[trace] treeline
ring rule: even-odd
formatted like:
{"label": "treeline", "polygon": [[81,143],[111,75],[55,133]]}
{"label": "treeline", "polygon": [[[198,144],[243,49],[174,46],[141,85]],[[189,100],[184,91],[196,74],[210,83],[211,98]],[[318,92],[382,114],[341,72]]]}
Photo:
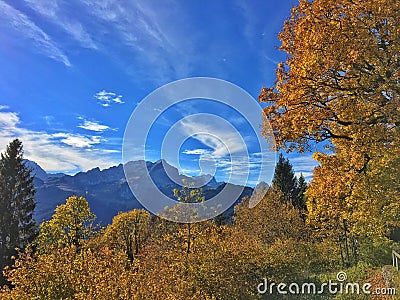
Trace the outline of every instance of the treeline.
{"label": "treeline", "polygon": [[118,214],[107,228],[98,228],[86,200],[82,197],[72,196],[67,199],[66,203],[57,207],[52,219],[41,224],[39,235],[24,251],[19,253],[12,267],[7,267],[4,273],[11,286],[2,288],[1,299],[214,299],[258,299],[257,285],[266,277],[272,280],[303,280],[314,275],[316,270],[325,271],[334,269],[338,262],[337,248],[331,242],[313,239],[310,231],[306,228],[298,210],[290,203],[281,202],[282,193],[271,188],[258,206],[253,209],[248,208],[248,198],[235,208],[234,225],[217,226],[213,220],[191,224],[189,248],[187,224],[181,224],[154,217],[144,210],[136,210]]}
{"label": "treeline", "polygon": [[[70,196],[64,204],[57,207],[51,219],[41,224],[37,236],[18,251],[11,252],[15,257],[7,257],[4,276],[8,283],[1,290],[0,299],[258,299],[263,296],[256,289],[265,277],[272,282],[319,282],[324,275],[342,268],[342,250],[336,238],[321,237],[320,233],[303,218],[308,215],[303,205],[298,205],[299,200],[306,197],[301,191],[307,187],[299,184],[289,161],[280,156],[271,187],[259,191],[253,196],[262,198],[256,207],[249,208],[249,198],[245,198],[236,206],[233,221],[223,225],[218,218],[193,224],[184,224],[173,222],[151,215],[146,210],[135,210],[118,214],[109,226],[102,228],[96,224],[96,219],[84,197]],[[359,240],[359,260],[372,266],[380,267],[390,256],[391,242],[387,239]],[[174,193],[183,203],[190,198],[202,199],[200,189],[191,189],[186,186]],[[14,140],[5,153],[18,144],[17,157],[22,158],[22,145]],[[288,195],[283,188],[289,181],[292,187]],[[27,193],[25,198],[30,200],[33,193]],[[26,176],[27,183],[32,181],[32,177]],[[23,165],[21,158],[17,163]]]}

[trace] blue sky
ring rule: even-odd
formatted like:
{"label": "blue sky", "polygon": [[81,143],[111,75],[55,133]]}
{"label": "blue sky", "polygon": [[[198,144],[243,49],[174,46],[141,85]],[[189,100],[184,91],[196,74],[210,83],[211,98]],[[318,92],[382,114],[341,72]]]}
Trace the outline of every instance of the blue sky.
{"label": "blue sky", "polygon": [[[0,146],[3,150],[13,137],[18,137],[23,141],[26,158],[37,161],[46,171],[72,173],[97,167],[106,168],[120,163],[123,136],[128,120],[140,101],[154,90],[172,81],[197,76],[220,78],[240,86],[256,99],[262,86],[273,86],[277,62],[284,60],[286,56],[276,48],[280,45],[277,35],[296,1],[147,1],[87,0],[73,1],[51,0],[0,0],[0,79]],[[251,131],[235,112],[204,99],[195,99],[165,111],[157,121],[148,139],[146,158],[153,161],[160,158],[159,146],[166,129],[180,118],[192,113],[213,113],[231,122],[245,139],[251,140]],[[210,170],[204,158],[211,153],[216,153],[215,144],[205,139],[193,137],[186,140],[179,150],[179,160],[181,171],[191,175]],[[289,157],[296,171],[309,176],[315,163],[309,153],[301,155],[291,153]],[[227,170],[222,167],[217,170],[217,179],[226,180]],[[249,141],[247,150],[256,157],[260,150]],[[230,156],[220,156],[221,167]],[[186,122],[186,131],[195,124]]]}

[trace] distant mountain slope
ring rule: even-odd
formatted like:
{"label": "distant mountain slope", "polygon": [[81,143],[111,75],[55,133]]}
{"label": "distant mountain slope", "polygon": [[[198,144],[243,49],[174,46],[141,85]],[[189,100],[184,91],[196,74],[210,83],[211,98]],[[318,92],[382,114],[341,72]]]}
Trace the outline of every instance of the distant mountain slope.
{"label": "distant mountain slope", "polygon": [[44,181],[51,177],[53,178],[56,177],[61,177],[66,175],[62,173],[58,173],[52,174],[53,173],[48,173],[43,169],[35,162],[30,160],[24,159],[24,163],[28,168],[32,170],[32,175],[36,176],[35,177],[40,179]]}
{"label": "distant mountain slope", "polygon": [[[92,210],[97,216],[99,221],[104,225],[109,224],[114,216],[121,211],[131,210],[135,208],[142,208],[142,205],[136,200],[129,187],[126,181],[122,164],[106,169],[102,170],[95,168],[86,172],[80,172],[73,176],[65,175],[58,177],[43,174],[44,171],[36,163],[30,162],[31,167],[34,171],[36,175],[35,181],[37,205],[34,217],[39,222],[50,219],[57,205],[64,203],[66,198],[72,195],[84,196],[88,201]],[[166,195],[172,197],[174,188],[178,188],[182,179],[193,181],[197,184],[201,185],[207,183],[203,188],[206,199],[213,198],[226,184],[216,182],[215,178],[209,175],[204,175],[196,177],[189,177],[179,174],[178,170],[164,161],[160,160],[154,163],[150,162],[145,163],[136,161],[129,162],[133,177],[139,186],[144,185],[142,179],[147,170],[157,187]],[[253,188],[245,187],[241,197],[237,199],[236,203],[244,196],[250,196]],[[233,205],[225,215],[229,215],[233,213]],[[144,165],[148,170],[143,168]],[[145,185],[142,189],[146,189]]]}

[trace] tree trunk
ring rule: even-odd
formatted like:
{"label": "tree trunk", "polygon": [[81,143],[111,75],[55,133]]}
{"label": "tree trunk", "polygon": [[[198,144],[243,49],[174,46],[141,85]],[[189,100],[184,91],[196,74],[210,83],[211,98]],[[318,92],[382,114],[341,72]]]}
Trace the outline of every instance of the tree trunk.
{"label": "tree trunk", "polygon": [[344,266],[349,267],[350,265],[350,257],[348,241],[347,232],[347,224],[345,218],[343,221],[344,237],[345,247],[346,261],[346,265]]}
{"label": "tree trunk", "polygon": [[187,241],[187,247],[186,256],[188,259],[188,256],[190,252],[191,240],[190,241],[191,235],[191,223],[186,224],[188,225]]}

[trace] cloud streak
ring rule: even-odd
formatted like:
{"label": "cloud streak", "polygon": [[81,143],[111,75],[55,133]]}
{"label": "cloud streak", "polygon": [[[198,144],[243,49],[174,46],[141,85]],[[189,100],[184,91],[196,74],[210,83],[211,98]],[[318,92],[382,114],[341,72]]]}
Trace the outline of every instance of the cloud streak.
{"label": "cloud streak", "polygon": [[[78,125],[77,127],[80,128],[91,131],[99,132],[103,132],[107,130],[111,130],[111,127],[107,126],[108,125],[101,124],[98,122],[86,120],[84,120],[83,124]],[[81,117],[80,119],[82,119]]]}
{"label": "cloud streak", "polygon": [[119,163],[121,159],[115,159],[112,155],[116,153],[113,149],[100,149],[96,147],[104,144],[105,140],[98,136],[81,135],[70,133],[49,133],[27,129],[22,126],[21,121],[17,113],[13,112],[0,112],[0,149],[5,149],[11,140],[18,137],[23,143],[26,158],[35,161],[47,171],[72,173],[79,171],[91,169],[95,167],[106,168],[112,165]]}
{"label": "cloud streak", "polygon": [[[100,1],[82,0],[87,10],[97,21],[97,25],[102,27],[102,31],[112,35],[122,47],[111,48],[107,47],[111,51],[122,51],[127,54],[121,62],[129,73],[139,80],[147,80],[158,83],[188,76],[193,60],[196,56],[192,52],[194,37],[188,29],[184,22],[185,16],[184,12],[179,12],[179,8],[176,2],[170,1],[164,3],[160,2],[138,1],[122,2],[114,0]],[[173,18],[174,14],[180,18]],[[106,27],[100,24],[107,24]],[[175,22],[175,26],[170,25]]]}
{"label": "cloud streak", "polygon": [[293,157],[289,157],[289,160],[292,165],[295,172],[295,174],[298,178],[302,173],[307,181],[311,180],[313,176],[313,171],[314,167],[320,165],[317,161],[312,158],[312,153],[302,153],[304,154],[299,154],[299,156]]}
{"label": "cloud streak", "polygon": [[252,138],[242,132],[236,131],[236,128],[231,126],[224,122],[221,122],[217,116],[212,117],[202,116],[201,120],[187,118],[181,121],[180,130],[183,136],[194,138],[205,146],[193,149],[185,149],[181,153],[189,156],[198,155],[200,169],[208,174],[212,170],[216,171],[216,175],[222,180],[241,185],[245,184],[254,185],[263,180],[269,180],[275,165],[275,156],[271,153],[261,153],[257,147],[251,147],[246,140]]}
{"label": "cloud streak", "polygon": [[193,120],[182,120],[180,129],[184,135],[192,137],[213,150],[211,155],[217,158],[221,158],[230,154],[242,152],[246,152],[247,148],[239,132],[234,130],[226,125],[227,126],[222,126],[221,122],[215,122],[214,118],[209,117],[208,120],[197,121]]}
{"label": "cloud streak", "polygon": [[0,15],[0,22],[4,23],[11,29],[16,31],[20,36],[30,40],[34,43],[36,50],[45,55],[53,59],[62,63],[66,66],[71,67],[71,64],[68,58],[53,40],[39,27],[24,14],[10,5],[1,0],[0,1],[0,11],[2,12]]}
{"label": "cloud streak", "polygon": [[54,24],[58,26],[68,34],[79,43],[82,47],[92,49],[96,49],[98,48],[91,36],[84,28],[80,22],[71,19],[66,17],[62,14],[62,10],[58,1],[54,0],[43,0],[39,1],[33,0],[25,0],[29,7],[39,14],[43,16]]}
{"label": "cloud streak", "polygon": [[199,148],[201,149],[197,149],[189,150],[187,149],[182,152],[183,154],[190,155],[211,155],[211,152],[209,150],[203,149]]}
{"label": "cloud streak", "polygon": [[51,138],[60,139],[61,142],[69,146],[70,146],[78,148],[90,148],[94,145],[99,144],[102,140],[100,136],[84,136],[75,134],[65,133],[57,133],[51,135],[50,134]]}

